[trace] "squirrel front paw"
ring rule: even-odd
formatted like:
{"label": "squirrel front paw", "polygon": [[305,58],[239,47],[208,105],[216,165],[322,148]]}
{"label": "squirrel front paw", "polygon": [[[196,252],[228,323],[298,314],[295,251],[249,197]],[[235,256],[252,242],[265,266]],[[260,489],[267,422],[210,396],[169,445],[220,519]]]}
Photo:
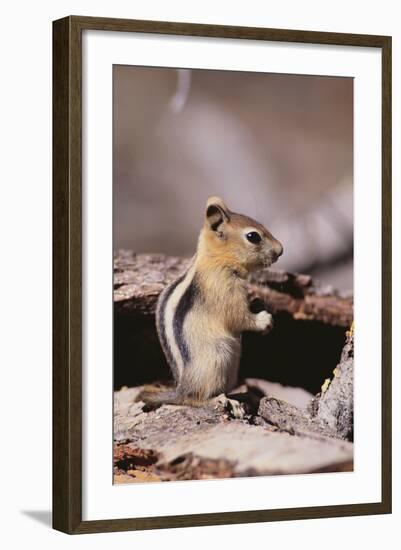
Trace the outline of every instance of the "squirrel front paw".
{"label": "squirrel front paw", "polygon": [[257,330],[262,332],[263,334],[267,334],[273,327],[273,318],[271,314],[270,314],[266,311],[261,311],[255,315],[256,324]]}

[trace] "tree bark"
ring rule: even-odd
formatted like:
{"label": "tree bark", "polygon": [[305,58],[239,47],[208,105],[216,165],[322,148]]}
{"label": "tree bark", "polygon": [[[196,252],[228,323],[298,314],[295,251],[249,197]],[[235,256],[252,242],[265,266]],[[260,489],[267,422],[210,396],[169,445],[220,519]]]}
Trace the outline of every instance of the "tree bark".
{"label": "tree bark", "polygon": [[[331,287],[315,284],[310,276],[269,269],[259,272],[251,277],[248,286],[250,302],[260,301],[271,313],[285,312],[296,320],[306,320],[317,321],[327,324],[349,328],[353,318],[353,303],[351,297],[340,294]],[[167,256],[160,254],[139,254],[129,251],[118,251],[114,261],[114,305],[116,312],[127,314],[134,317],[154,315],[158,296],[165,286],[181,274],[188,266],[190,259]]]}
{"label": "tree bark", "polygon": [[[346,342],[340,357],[341,346],[344,342],[345,329],[351,326],[353,315],[352,298],[314,283],[309,276],[270,270],[265,270],[252,276],[248,283],[250,306],[256,310],[264,308],[274,314],[277,324],[270,336],[253,336],[248,341],[246,372],[256,357],[268,377],[286,369],[298,373],[303,381],[313,372],[320,382],[313,393],[306,392],[307,384],[295,384],[296,388],[268,381],[248,374],[234,398],[242,402],[247,412],[243,420],[235,419],[225,410],[164,405],[156,411],[143,412],[143,403],[134,401],[142,387],[137,381],[132,388],[123,388],[115,392],[114,421],[115,446],[114,471],[116,483],[187,479],[193,479],[352,470],[353,463],[353,329],[346,333]],[[137,373],[150,372],[150,356],[157,343],[154,324],[154,316],[157,299],[161,291],[187,268],[189,260],[157,254],[138,254],[122,250],[116,255],[114,265],[114,304],[115,322],[115,339],[130,343],[131,348],[122,348],[120,354],[132,369],[134,364]],[[323,346],[326,358],[331,356],[319,339],[331,330],[340,340],[332,365],[321,378],[320,352]],[[305,333],[310,339],[303,351],[295,350],[296,362],[286,365],[285,349],[303,341]],[[144,338],[149,338],[149,344],[138,350]],[[162,355],[156,355],[153,362],[160,363]],[[251,346],[259,346],[250,354]],[[309,333],[305,332],[305,326],[310,326]],[[313,395],[321,385],[320,393]]]}
{"label": "tree bark", "polygon": [[[263,475],[298,474],[332,471],[348,471],[353,469],[353,444],[320,432],[308,429],[294,431],[290,424],[278,426],[257,416],[251,415],[242,420],[232,419],[227,412],[205,406],[200,408],[182,406],[164,405],[155,411],[143,412],[143,403],[134,401],[141,388],[127,388],[115,393],[114,432],[114,474],[116,483],[238,477]],[[295,420],[298,424],[301,410],[281,400],[287,414],[291,408],[297,411]]]}
{"label": "tree bark", "polygon": [[261,400],[258,413],[264,419],[272,425],[286,432],[301,435],[307,435],[313,433],[345,440],[353,440],[353,339],[353,327],[347,334],[346,341],[339,363],[333,372],[333,379],[325,379],[320,393],[316,395],[304,409],[292,405],[276,398],[266,397]]}

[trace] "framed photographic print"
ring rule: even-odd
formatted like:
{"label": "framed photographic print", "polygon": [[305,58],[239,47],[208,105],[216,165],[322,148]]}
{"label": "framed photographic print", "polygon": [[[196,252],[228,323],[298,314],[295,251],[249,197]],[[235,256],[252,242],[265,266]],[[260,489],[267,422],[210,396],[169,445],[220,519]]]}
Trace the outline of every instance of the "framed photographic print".
{"label": "framed photographic print", "polygon": [[53,527],[69,534],[390,513],[391,503],[391,37],[84,17],[72,16],[53,22],[53,296],[54,300],[53,441]]}

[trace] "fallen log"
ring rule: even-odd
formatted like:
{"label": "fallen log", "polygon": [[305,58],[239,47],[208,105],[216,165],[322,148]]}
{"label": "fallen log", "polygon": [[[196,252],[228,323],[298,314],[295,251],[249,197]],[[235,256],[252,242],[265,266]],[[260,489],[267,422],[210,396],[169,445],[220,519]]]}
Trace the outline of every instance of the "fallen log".
{"label": "fallen log", "polygon": [[[166,405],[157,410],[144,412],[142,403],[134,401],[144,384],[170,376],[156,336],[154,317],[156,302],[161,291],[187,268],[189,260],[157,254],[136,254],[130,251],[120,251],[114,258],[114,304],[115,380],[119,379],[114,401],[114,479],[116,483],[188,479],[199,479],[351,470],[353,466],[353,445],[350,441],[353,434],[353,330],[347,333],[345,346],[345,329],[351,326],[353,314],[352,298],[314,283],[309,276],[266,270],[252,276],[248,285],[251,308],[265,308],[274,314],[275,328],[269,335],[244,334],[241,375],[245,383],[236,390],[236,396],[243,404],[247,413],[242,420],[233,419],[227,411]],[[254,375],[256,362],[258,376]]]}
{"label": "fallen log", "polygon": [[309,407],[312,417],[324,423],[328,429],[333,430],[339,438],[353,440],[353,414],[354,410],[353,406],[354,398],[353,394],[354,380],[354,332],[353,325],[346,335],[346,343],[343,349],[339,363],[333,372],[333,378],[325,380],[321,391],[314,399]]}
{"label": "fallen log", "polygon": [[301,388],[286,387],[263,380],[249,379],[229,397],[239,399],[248,410],[254,410],[257,401],[256,414],[248,414],[241,420],[233,420],[228,411],[207,406],[199,408],[165,405],[155,411],[144,411],[142,402],[135,401],[142,388],[124,388],[114,394],[114,483],[127,483],[172,480],[221,478],[246,476],[347,471],[353,470],[353,445],[343,440],[352,438],[353,428],[353,403],[352,386],[353,354],[353,332],[349,331],[340,362],[334,372],[334,379],[325,381],[321,393],[314,397]]}
{"label": "fallen log", "polygon": [[347,338],[339,363],[334,370],[332,379],[326,379],[322,386],[321,392],[312,399],[304,409],[272,397],[266,397],[261,400],[258,413],[261,417],[271,424],[284,431],[299,435],[306,435],[315,434],[343,439],[352,440],[353,434],[353,328],[347,334]]}
{"label": "fallen log", "polygon": [[[251,310],[266,309],[274,315],[275,329],[265,337],[252,333],[244,333],[240,373],[241,378],[264,378],[288,385],[303,387],[314,394],[318,392],[324,379],[330,376],[338,361],[344,342],[345,330],[351,325],[353,313],[352,297],[341,294],[329,287],[314,283],[309,276],[292,274],[280,271],[266,270],[253,275],[248,285]],[[165,381],[170,377],[170,373],[158,341],[155,327],[154,314],[158,296],[165,286],[181,274],[188,267],[189,259],[167,256],[160,254],[137,254],[131,251],[119,251],[114,258],[114,372],[115,390],[124,385],[133,386],[152,382],[158,379]]]}
{"label": "fallen log", "polygon": [[[297,320],[319,321],[326,324],[349,328],[353,319],[353,305],[351,297],[338,292],[331,287],[315,284],[309,276],[268,269],[258,272],[251,277],[248,285],[250,302],[258,300],[272,313],[287,313]],[[115,311],[133,316],[153,316],[158,296],[165,286],[181,274],[188,266],[190,259],[154,254],[139,254],[124,250],[117,253],[114,260],[114,303]]]}
{"label": "fallen log", "polygon": [[156,411],[143,412],[143,403],[134,401],[141,388],[125,388],[115,393],[114,418],[114,474],[116,483],[147,481],[221,478],[266,475],[317,473],[331,471],[348,471],[353,469],[353,444],[320,433],[318,437],[311,431],[300,434],[284,430],[267,422],[257,423],[252,416],[244,420],[234,420],[224,411],[206,407],[198,408],[182,406],[164,405]]}

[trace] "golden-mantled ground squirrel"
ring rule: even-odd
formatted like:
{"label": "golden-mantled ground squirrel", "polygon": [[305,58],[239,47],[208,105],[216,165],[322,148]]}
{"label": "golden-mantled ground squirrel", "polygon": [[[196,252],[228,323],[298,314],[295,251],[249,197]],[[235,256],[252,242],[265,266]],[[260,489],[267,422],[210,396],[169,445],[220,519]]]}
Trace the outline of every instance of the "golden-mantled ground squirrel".
{"label": "golden-mantled ground squirrel", "polygon": [[152,408],[164,403],[199,405],[220,394],[230,392],[236,385],[241,351],[241,332],[246,331],[267,332],[272,326],[272,317],[266,310],[255,314],[250,311],[247,295],[246,280],[251,271],[272,265],[283,252],[283,247],[264,226],[249,217],[230,211],[220,197],[212,197],[207,200],[205,221],[199,237],[197,251],[187,271],[163,290],[158,300],[156,314],[157,329],[160,341],[175,381],[175,389],[158,393],[154,391],[143,391],[139,398]]}

